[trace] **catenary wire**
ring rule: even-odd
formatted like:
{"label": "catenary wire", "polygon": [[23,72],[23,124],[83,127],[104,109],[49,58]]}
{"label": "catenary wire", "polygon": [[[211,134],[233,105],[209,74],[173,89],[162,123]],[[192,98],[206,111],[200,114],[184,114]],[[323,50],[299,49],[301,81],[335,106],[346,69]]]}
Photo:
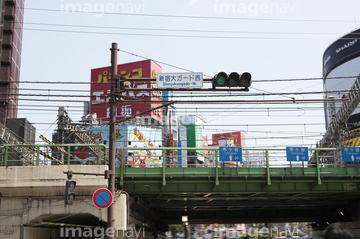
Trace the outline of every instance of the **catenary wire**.
{"label": "catenary wire", "polygon": [[[177,18],[200,19],[223,20],[230,20],[263,21],[274,21],[287,22],[285,21],[292,22],[317,22],[322,23],[320,22],[333,23],[353,23],[355,20],[329,20],[323,19],[325,20],[317,19],[296,19],[274,18],[250,18],[230,17],[226,17],[204,16],[200,16],[180,15],[158,14],[144,14],[128,13],[123,12],[121,13],[111,12],[85,11],[71,11],[71,13],[92,14],[104,14],[124,16],[148,17],[152,17],[173,18]],[[37,8],[25,7],[24,10],[41,11],[66,13],[66,9],[55,9]]]}
{"label": "catenary wire", "polygon": [[[130,30],[134,30],[139,31],[137,30],[152,31],[158,31],[181,32],[193,32],[200,33],[198,32],[205,33],[224,33],[247,34],[286,34],[293,35],[291,34],[298,35],[340,35],[343,33],[332,33],[310,32],[280,32],[258,31],[245,31],[223,30],[215,30],[193,29],[182,29],[160,28],[154,28],[134,27],[130,27],[108,26],[90,25],[68,24],[46,23],[36,22],[21,22],[26,25],[53,26],[65,27],[86,28],[90,28],[111,29]],[[352,33],[355,35],[360,34],[360,33]]]}

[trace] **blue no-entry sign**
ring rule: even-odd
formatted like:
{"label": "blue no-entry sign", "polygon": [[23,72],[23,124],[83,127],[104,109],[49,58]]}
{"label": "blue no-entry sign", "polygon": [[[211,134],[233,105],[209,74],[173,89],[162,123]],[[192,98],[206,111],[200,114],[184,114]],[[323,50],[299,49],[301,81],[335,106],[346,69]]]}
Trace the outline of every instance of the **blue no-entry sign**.
{"label": "blue no-entry sign", "polygon": [[108,189],[104,188],[96,190],[94,194],[93,195],[93,202],[97,207],[102,209],[105,208],[109,207],[112,203],[113,199],[113,195],[112,194]]}

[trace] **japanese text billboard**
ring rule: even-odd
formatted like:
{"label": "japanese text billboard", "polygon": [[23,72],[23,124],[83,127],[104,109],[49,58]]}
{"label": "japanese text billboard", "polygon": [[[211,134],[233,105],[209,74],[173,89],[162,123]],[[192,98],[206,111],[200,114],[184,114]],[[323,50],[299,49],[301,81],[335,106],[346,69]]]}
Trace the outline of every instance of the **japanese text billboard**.
{"label": "japanese text billboard", "polygon": [[[111,67],[102,67],[104,68],[92,69],[91,72],[91,97],[90,112],[91,114],[96,113],[100,122],[109,122],[109,103],[110,93],[111,71]],[[161,73],[161,67],[151,60],[142,61],[118,65],[118,74],[127,78],[155,78],[157,73]],[[134,98],[149,101],[162,101],[162,96],[161,92],[155,91],[131,91],[131,88],[156,88],[156,82],[141,81],[131,82],[131,85],[127,87],[128,91],[122,94],[130,98]],[[126,116],[131,116],[161,105],[162,104],[136,103],[126,103],[126,99],[123,103],[118,103],[116,117],[118,121]],[[159,110],[152,111],[140,116],[141,117],[152,117],[162,122],[162,109],[157,109]]]}

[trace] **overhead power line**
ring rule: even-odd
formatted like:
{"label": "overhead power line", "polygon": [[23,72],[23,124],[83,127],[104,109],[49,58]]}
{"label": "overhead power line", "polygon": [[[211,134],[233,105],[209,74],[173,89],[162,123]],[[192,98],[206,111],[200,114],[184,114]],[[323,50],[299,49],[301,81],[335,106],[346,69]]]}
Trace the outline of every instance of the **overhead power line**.
{"label": "overhead power line", "polygon": [[[85,34],[109,35],[135,36],[158,37],[184,38],[189,38],[212,39],[234,39],[257,40],[313,40],[321,40],[321,38],[314,38],[313,36],[305,37],[257,37],[241,36],[237,36],[215,35],[183,35],[175,34],[177,35],[163,34],[157,34],[135,33],[113,32],[86,31],[72,30],[49,29],[35,28],[23,28],[23,30],[33,31],[50,32],[66,33]],[[360,39],[360,37],[343,37],[342,39],[352,40],[355,39]]]}
{"label": "overhead power line", "polygon": [[274,18],[259,18],[229,17],[204,16],[177,15],[163,14],[145,14],[118,12],[94,11],[82,11],[74,9],[63,9],[67,6],[63,6],[62,9],[57,9],[35,8],[24,8],[25,10],[40,11],[54,12],[69,13],[93,14],[99,14],[112,15],[125,16],[148,17],[174,18],[198,19],[221,20],[229,20],[252,21],[269,21],[292,22],[309,22],[313,23],[316,22],[320,23],[324,22],[329,23],[353,23],[355,20],[338,20],[316,19],[296,19]]}
{"label": "overhead power line", "polygon": [[23,28],[23,30],[36,31],[50,32],[69,33],[86,34],[109,35],[115,35],[132,36],[136,36],[159,37],[165,37],[188,38],[195,38],[218,39],[248,39],[252,40],[256,39],[263,40],[286,40],[295,39],[314,40],[314,37],[305,38],[301,38],[297,37],[296,38],[288,37],[259,37],[237,36],[231,36],[215,35],[209,36],[211,35],[179,35],[161,34],[157,34],[135,33],[113,32],[86,31],[70,30],[47,29],[35,28]]}
{"label": "overhead power line", "polygon": [[[215,30],[193,29],[184,29],[162,28],[156,28],[134,27],[130,27],[108,26],[91,25],[69,24],[46,23],[36,22],[38,23],[32,22],[23,22],[23,24],[27,25],[50,26],[64,27],[83,28],[89,28],[93,29],[97,28],[102,29],[116,29],[121,30],[150,31],[154,31],[177,32],[184,32],[207,33],[220,33],[243,34],[273,34],[296,35],[340,35],[343,33],[331,33],[311,32],[291,32],[287,31],[281,32],[273,31],[275,32],[263,31],[245,31],[223,30]],[[360,34],[360,33],[353,33],[356,34]]]}
{"label": "overhead power line", "polygon": [[[196,101],[182,101],[178,100],[174,101],[174,104],[225,104],[223,103],[230,104],[293,104],[298,103],[296,104],[302,103],[300,104],[309,103],[318,103],[338,101],[342,101],[342,99],[337,100],[337,99],[332,100],[324,99],[297,99],[293,98],[295,99],[285,100],[216,100],[208,101],[210,100]],[[19,100],[30,101],[56,102],[79,102],[77,103],[91,102],[86,100],[85,101],[60,99],[59,100],[43,99],[19,98]],[[168,103],[171,101],[149,101],[140,100],[136,101],[124,101],[121,103],[142,103],[155,104]],[[48,97],[45,94],[44,97]]]}
{"label": "overhead power line", "polygon": [[[85,85],[98,84],[93,82],[87,81],[86,82],[68,81],[20,81],[20,84],[83,84]],[[252,82],[259,82],[272,83],[282,81],[306,81],[321,80],[325,80],[322,76],[317,78],[300,78],[278,79],[264,79],[252,80]],[[193,71],[179,67],[156,60],[149,58],[143,57],[136,54],[125,51],[120,49],[119,51],[130,54],[134,56],[150,60],[150,59],[158,63],[176,68],[186,71],[191,72],[195,72]],[[355,80],[357,76],[341,76],[337,77],[329,77],[325,78],[328,80],[335,79],[344,79]],[[210,76],[204,75],[210,78],[214,76]],[[110,86],[110,83],[101,83],[104,84],[109,84]],[[136,78],[138,80],[142,78]],[[129,78],[130,80],[133,78]],[[154,80],[155,82],[155,77]]]}
{"label": "overhead power line", "polygon": [[[173,99],[178,98],[198,98],[221,97],[230,97],[228,98],[235,97],[244,96],[248,97],[255,96],[269,96],[292,95],[313,95],[322,94],[320,95],[332,93],[335,94],[342,94],[351,92],[348,90],[340,90],[338,91],[327,91],[305,92],[295,92],[273,93],[259,93],[239,94],[235,93],[227,94],[200,94],[174,95],[172,97]],[[18,94],[9,93],[5,94],[1,94],[1,95],[5,95],[12,96],[10,95],[24,96],[47,97],[94,97],[96,96],[90,94],[88,95],[72,95],[54,94],[50,94],[50,93],[59,91],[66,91],[68,90],[46,89],[36,89],[40,91],[44,91],[48,92],[48,94],[26,94],[22,93]],[[148,96],[140,96],[136,99],[148,98]],[[81,92],[86,92],[90,93],[90,91],[83,91]],[[35,89],[26,89],[32,91]],[[76,90],[72,91],[76,93]],[[128,90],[131,92],[131,89]],[[231,91],[230,88],[229,91]]]}

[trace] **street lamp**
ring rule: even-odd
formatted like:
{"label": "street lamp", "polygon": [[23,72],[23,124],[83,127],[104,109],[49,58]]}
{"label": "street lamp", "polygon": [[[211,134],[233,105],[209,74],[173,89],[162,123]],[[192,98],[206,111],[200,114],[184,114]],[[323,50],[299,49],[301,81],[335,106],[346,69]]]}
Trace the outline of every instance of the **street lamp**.
{"label": "street lamp", "polygon": [[188,220],[188,216],[182,216],[182,220],[184,227],[184,233],[185,239],[187,239],[187,230]]}

